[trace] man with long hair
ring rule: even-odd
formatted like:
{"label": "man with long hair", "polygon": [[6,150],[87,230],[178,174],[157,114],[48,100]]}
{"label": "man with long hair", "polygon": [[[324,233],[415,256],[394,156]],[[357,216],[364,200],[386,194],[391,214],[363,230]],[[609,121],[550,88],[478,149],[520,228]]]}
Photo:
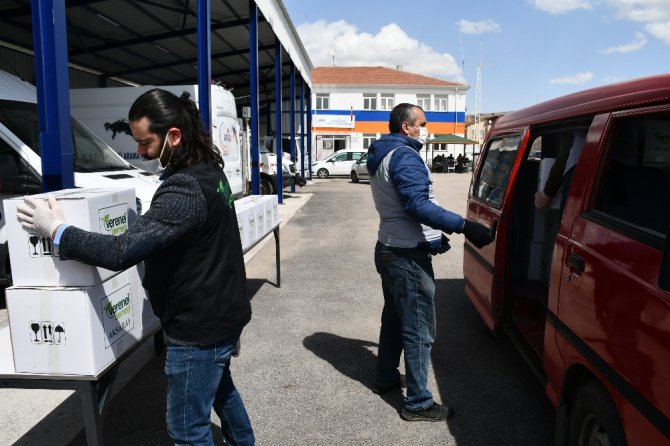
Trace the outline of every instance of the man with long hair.
{"label": "man with long hair", "polygon": [[246,288],[246,275],[233,198],[223,167],[223,161],[204,128],[196,106],[186,92],[180,97],[161,89],[153,89],[139,96],[129,110],[129,122],[133,137],[138,144],[138,154],[147,160],[155,160],[162,172],[162,183],[154,195],[150,208],[122,235],[112,236],[88,232],[63,223],[63,215],[55,198],[51,196],[48,203],[27,196],[19,211],[19,217],[26,228],[53,239],[60,251],[60,257],[117,271],[126,269],[142,261],[146,264],[143,285],[147,291],[155,314],[159,316],[168,341],[165,368],[168,381],[166,421],[169,435],[175,445],[213,445],[210,417],[212,407],[221,420],[224,439],[230,445],[253,445],[255,441],[252,427],[242,400],[232,381],[229,367],[231,355],[243,329],[252,316]]}

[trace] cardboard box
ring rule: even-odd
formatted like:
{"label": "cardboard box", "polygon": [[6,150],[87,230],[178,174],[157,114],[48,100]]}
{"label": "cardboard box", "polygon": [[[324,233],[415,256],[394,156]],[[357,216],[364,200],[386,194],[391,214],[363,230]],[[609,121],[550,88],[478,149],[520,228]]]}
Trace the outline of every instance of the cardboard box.
{"label": "cardboard box", "polygon": [[[23,197],[4,200],[9,251],[14,286],[92,286],[103,282],[118,273],[105,269],[86,265],[79,262],[61,260],[50,239],[26,231],[21,225],[16,216],[16,207],[23,202]],[[70,189],[53,192],[61,207],[67,223],[85,230],[105,234],[118,235],[124,232],[137,217],[135,194],[134,188],[113,189]],[[35,198],[45,199],[46,194],[38,194]]]}
{"label": "cardboard box", "polygon": [[264,207],[266,218],[266,223],[268,231],[270,231],[276,227],[280,222],[278,210],[278,197],[275,195],[264,196]]}
{"label": "cardboard box", "polygon": [[243,251],[245,251],[259,241],[268,234],[279,224],[278,203],[278,199],[276,195],[251,195],[235,201],[235,205],[242,243]]}
{"label": "cardboard box", "polygon": [[243,251],[245,251],[255,243],[257,231],[257,226],[256,213],[254,209],[254,205],[250,200],[242,199],[240,203],[236,202],[235,206],[237,214],[238,224],[240,230],[242,246]]}
{"label": "cardboard box", "polygon": [[135,287],[131,282],[129,273],[124,271],[102,283],[91,287],[12,287],[5,289],[15,369],[17,373],[27,373],[92,376],[97,375],[141,338],[143,308]]}
{"label": "cardboard box", "polygon": [[143,337],[155,327],[160,324],[160,320],[158,316],[154,314],[150,301],[145,288],[143,287],[142,282],[144,275],[144,264],[142,261],[141,263],[127,270],[131,284],[136,292],[137,298],[137,308],[139,308],[141,316],[139,319],[141,325],[138,332]]}
{"label": "cardboard box", "polygon": [[240,234],[240,238],[243,251],[244,251],[250,246],[252,237],[251,236],[251,230],[249,222],[249,217],[250,209],[248,205],[244,205],[238,206],[237,203],[235,207],[237,218],[238,226]]}

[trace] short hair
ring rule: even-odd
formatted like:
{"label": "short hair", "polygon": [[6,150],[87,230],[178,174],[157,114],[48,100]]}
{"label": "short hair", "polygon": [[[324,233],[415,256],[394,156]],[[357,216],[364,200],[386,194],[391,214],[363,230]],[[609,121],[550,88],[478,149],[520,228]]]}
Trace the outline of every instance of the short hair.
{"label": "short hair", "polygon": [[389,131],[392,133],[400,133],[402,129],[402,123],[407,122],[414,125],[416,118],[415,108],[423,111],[423,109],[416,105],[408,103],[401,103],[394,107],[390,114],[389,121]]}

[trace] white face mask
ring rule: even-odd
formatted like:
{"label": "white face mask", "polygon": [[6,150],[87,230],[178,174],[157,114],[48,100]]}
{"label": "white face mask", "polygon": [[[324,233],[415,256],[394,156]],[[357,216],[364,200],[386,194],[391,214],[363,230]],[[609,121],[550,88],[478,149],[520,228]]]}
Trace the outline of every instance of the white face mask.
{"label": "white face mask", "polygon": [[428,138],[428,131],[426,127],[420,127],[419,135],[414,137],[413,135],[412,138],[413,139],[422,144],[425,144]]}
{"label": "white face mask", "polygon": [[174,153],[174,148],[171,153],[169,158],[165,166],[163,166],[160,160],[161,160],[164,150],[165,150],[168,139],[168,134],[166,134],[163,145],[161,151],[159,155],[154,161],[156,164],[155,170],[158,175],[162,174],[165,170],[169,164],[173,153]]}

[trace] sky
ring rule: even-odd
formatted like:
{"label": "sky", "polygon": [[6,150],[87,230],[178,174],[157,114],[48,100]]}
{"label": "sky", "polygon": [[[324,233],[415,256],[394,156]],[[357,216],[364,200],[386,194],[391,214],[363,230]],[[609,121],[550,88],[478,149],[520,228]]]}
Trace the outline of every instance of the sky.
{"label": "sky", "polygon": [[470,85],[467,95],[467,114],[474,114],[478,66],[481,73],[481,113],[512,111],[567,94],[599,86],[641,77],[670,72],[670,0],[317,0],[282,0],[314,66],[384,66],[394,68],[401,64],[406,71]]}

